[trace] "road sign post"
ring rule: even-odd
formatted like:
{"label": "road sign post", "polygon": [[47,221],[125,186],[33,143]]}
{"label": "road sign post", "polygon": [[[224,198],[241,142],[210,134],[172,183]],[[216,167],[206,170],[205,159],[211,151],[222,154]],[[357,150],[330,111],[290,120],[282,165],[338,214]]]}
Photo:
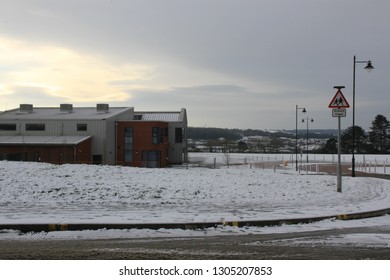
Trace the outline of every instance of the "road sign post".
{"label": "road sign post", "polygon": [[341,91],[342,88],[346,88],[343,86],[334,86],[338,90],[337,91],[331,102],[328,107],[333,109],[332,110],[332,116],[338,118],[338,153],[337,176],[337,191],[341,193],[342,191],[342,178],[341,157],[341,117],[345,117],[346,115],[346,108],[349,108],[349,105],[347,101]]}
{"label": "road sign post", "polygon": [[337,192],[342,192],[342,177],[341,158],[341,117],[338,117],[338,156],[337,175]]}
{"label": "road sign post", "polygon": [[346,109],[344,108],[337,109],[339,108],[335,109],[332,109],[332,117],[346,117]]}

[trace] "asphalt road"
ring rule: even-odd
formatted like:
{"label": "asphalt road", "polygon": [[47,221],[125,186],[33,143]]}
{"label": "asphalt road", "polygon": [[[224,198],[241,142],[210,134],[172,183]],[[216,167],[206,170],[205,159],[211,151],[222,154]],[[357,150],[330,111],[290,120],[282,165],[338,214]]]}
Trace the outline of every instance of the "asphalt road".
{"label": "asphalt road", "polygon": [[183,238],[112,239],[98,240],[69,240],[13,241],[0,240],[0,259],[30,259],[47,260],[51,259],[88,260],[113,260],[128,259],[161,260],[165,259],[183,260],[204,259],[208,260],[219,259],[243,259],[306,260],[331,260],[335,259],[348,260],[370,259],[383,260],[390,260],[390,243],[388,246],[372,247],[365,245],[343,243],[335,245],[324,241],[331,237],[336,238],[346,234],[390,234],[390,226],[383,227],[372,227],[293,233],[236,236]]}

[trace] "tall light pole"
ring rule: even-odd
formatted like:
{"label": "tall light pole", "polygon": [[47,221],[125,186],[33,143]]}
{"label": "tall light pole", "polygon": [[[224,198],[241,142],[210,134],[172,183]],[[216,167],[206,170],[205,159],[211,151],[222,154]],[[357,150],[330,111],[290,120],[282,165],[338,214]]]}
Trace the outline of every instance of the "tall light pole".
{"label": "tall light pole", "polygon": [[305,162],[309,163],[309,155],[308,157],[309,153],[308,147],[309,137],[309,121],[312,122],[313,122],[315,121],[311,118],[310,120],[308,116],[307,116],[305,121],[305,118],[302,119],[303,124],[305,122],[306,122],[307,127],[306,136],[307,136],[306,141],[306,145],[307,161]]}
{"label": "tall light pole", "polygon": [[369,72],[375,68],[372,65],[371,60],[361,61],[356,60],[356,56],[354,54],[353,61],[353,88],[352,86],[353,92],[353,113],[352,120],[353,118],[352,125],[352,177],[356,177],[355,170],[355,109],[355,76],[356,64],[361,63],[366,63],[366,66],[363,68],[365,69]]}
{"label": "tall light pole", "polygon": [[299,108],[297,104],[296,106],[296,132],[295,147],[296,163],[296,171],[298,171],[298,155],[297,157],[298,153],[298,110],[301,109],[302,109],[302,113],[306,113],[306,109],[304,108]]}

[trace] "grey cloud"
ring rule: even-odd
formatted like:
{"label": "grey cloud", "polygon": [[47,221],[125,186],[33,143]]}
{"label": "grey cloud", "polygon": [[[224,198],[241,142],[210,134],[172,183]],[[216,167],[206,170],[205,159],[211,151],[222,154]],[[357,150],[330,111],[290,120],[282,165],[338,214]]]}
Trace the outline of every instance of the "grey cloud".
{"label": "grey cloud", "polygon": [[[270,107],[281,112],[278,118],[285,116],[283,112],[302,102],[313,108],[325,108],[332,97],[334,84],[346,85],[346,91],[350,96],[352,85],[352,58],[355,53],[360,59],[371,59],[376,67],[370,78],[363,75],[361,67],[357,69],[357,92],[360,96],[369,90],[374,91],[381,103],[388,103],[387,78],[390,74],[388,50],[390,46],[390,21],[388,16],[390,1],[384,0],[371,1],[357,0],[352,2],[335,0],[323,1],[302,0],[296,1],[287,0],[271,1],[245,0],[241,1],[225,0],[154,1],[150,0],[134,1],[105,0],[87,1],[72,0],[62,1],[42,1],[14,0],[3,3],[0,12],[0,33],[26,38],[32,41],[46,41],[105,56],[119,63],[130,62],[163,64],[167,62],[180,65],[182,69],[195,69],[225,77],[224,82],[232,77],[243,82],[239,84],[221,84],[217,77],[214,85],[201,85],[211,80],[188,83],[195,86],[182,87],[182,80],[165,86],[171,89],[163,92],[144,91],[132,91],[132,101],[147,106],[155,102],[159,106],[176,107],[182,104],[191,108],[212,111],[218,101],[227,108],[244,108],[241,115],[248,111],[247,107],[254,109],[252,119],[256,118],[256,104],[270,104],[265,110]],[[270,117],[266,114],[261,117],[267,120],[250,123],[258,128],[267,125]],[[270,92],[261,88],[262,82],[283,89]],[[127,86],[132,84],[128,80],[112,81],[110,85]],[[282,123],[284,129],[295,126],[287,116]],[[203,118],[218,118],[210,114]],[[372,106],[369,111],[374,111],[379,107]],[[248,126],[250,122],[243,122],[242,127]],[[371,119],[363,121],[367,126]],[[331,117],[326,123],[333,124]],[[207,110],[208,103],[214,105]]]}

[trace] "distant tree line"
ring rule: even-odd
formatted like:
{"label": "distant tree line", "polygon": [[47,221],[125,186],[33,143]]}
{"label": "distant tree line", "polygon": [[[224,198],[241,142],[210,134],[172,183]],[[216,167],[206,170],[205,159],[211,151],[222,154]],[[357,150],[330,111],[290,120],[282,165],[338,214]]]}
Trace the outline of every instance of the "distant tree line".
{"label": "distant tree line", "polygon": [[196,140],[215,140],[223,138],[232,141],[236,141],[242,139],[242,135],[239,130],[230,129],[216,128],[211,128],[193,127],[189,127],[188,126],[187,131],[188,138]]}
{"label": "distant tree line", "polygon": [[[294,152],[295,148],[295,130],[270,131],[247,129],[231,129],[198,127],[189,127],[187,131],[189,139],[206,141],[207,151],[212,152],[223,152],[227,150],[231,152],[279,153],[280,152]],[[361,127],[355,126],[354,130],[355,134],[355,141],[354,145],[352,144],[353,126],[342,131],[341,144],[342,153],[352,153],[352,147],[354,146],[356,153],[390,153],[390,124],[386,117],[378,114],[372,122],[369,132],[365,132]],[[323,139],[327,142],[319,149],[309,151],[312,153],[329,153],[334,154],[338,152],[337,131],[333,129],[325,130],[315,130],[311,129],[308,138],[311,139]],[[302,139],[307,137],[307,130],[298,130],[298,138]],[[244,138],[253,136],[262,136],[266,137],[262,139],[253,138],[249,141]],[[198,149],[193,147],[194,151]]]}
{"label": "distant tree line", "polygon": [[[232,129],[224,128],[202,127],[188,127],[187,132],[188,138],[195,140],[215,140],[223,138],[230,141],[237,141],[245,137],[262,136],[268,136],[274,138],[295,138],[295,130],[270,131],[251,129]],[[309,132],[309,138],[324,138],[326,139],[334,135],[337,131],[332,129],[328,130],[317,130],[311,129]],[[306,130],[298,130],[298,137],[306,137]]]}
{"label": "distant tree line", "polygon": [[[352,153],[353,146],[355,149],[355,153],[380,153],[384,154],[390,152],[390,123],[385,116],[381,115],[377,115],[373,121],[368,133],[365,132],[360,126],[350,127],[343,132],[341,136],[341,149],[342,153]],[[336,137],[333,137],[328,139],[324,147],[316,152],[323,153],[338,153],[338,141]],[[355,140],[353,144],[353,134],[355,134]]]}
{"label": "distant tree line", "polygon": [[[262,130],[248,129],[236,129],[238,128],[232,129],[225,128],[203,127],[188,127],[187,132],[189,138],[196,140],[214,140],[222,138],[231,141],[236,141],[242,139],[243,137],[260,136],[268,136],[272,133]],[[287,133],[279,132],[275,132],[276,136],[281,137],[291,137],[291,135]]]}

